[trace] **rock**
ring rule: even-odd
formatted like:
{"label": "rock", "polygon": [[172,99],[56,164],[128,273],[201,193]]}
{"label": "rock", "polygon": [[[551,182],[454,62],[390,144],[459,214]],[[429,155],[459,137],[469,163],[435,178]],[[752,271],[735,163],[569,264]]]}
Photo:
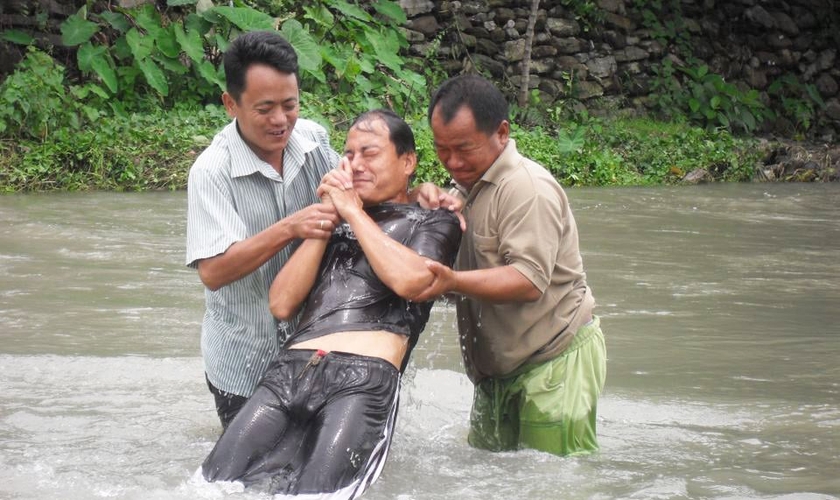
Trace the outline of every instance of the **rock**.
{"label": "rock", "polygon": [[699,168],[694,170],[693,170],[684,176],[682,179],[683,182],[689,184],[697,184],[705,182],[712,180],[712,176],[705,169]]}

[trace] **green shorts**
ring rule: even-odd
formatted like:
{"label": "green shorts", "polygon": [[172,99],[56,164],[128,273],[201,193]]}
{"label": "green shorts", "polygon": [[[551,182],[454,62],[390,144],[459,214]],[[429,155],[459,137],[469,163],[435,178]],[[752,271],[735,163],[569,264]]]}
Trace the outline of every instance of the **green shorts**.
{"label": "green shorts", "polygon": [[570,345],[559,357],[542,363],[524,366],[508,377],[483,379],[475,388],[468,442],[472,446],[493,451],[501,451],[531,448],[559,455],[565,455],[594,452],[598,449],[596,434],[596,418],[597,402],[606,378],[606,348],[599,318],[595,316],[593,320],[579,329]]}

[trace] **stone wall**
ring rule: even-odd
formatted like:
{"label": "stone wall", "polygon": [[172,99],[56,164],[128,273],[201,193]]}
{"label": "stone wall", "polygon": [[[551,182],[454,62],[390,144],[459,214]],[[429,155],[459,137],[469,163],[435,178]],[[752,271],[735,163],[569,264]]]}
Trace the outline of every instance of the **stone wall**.
{"label": "stone wall", "polygon": [[[666,57],[681,65],[679,44],[690,39],[691,55],[704,62],[714,72],[743,89],[757,88],[771,105],[768,87],[782,74],[792,74],[803,84],[813,84],[827,106],[818,112],[816,137],[831,142],[840,139],[840,61],[840,7],[831,0],[682,0],[676,7],[659,9],[657,17],[672,23],[665,27],[647,26],[631,0],[596,0],[599,14],[582,18],[557,0],[541,0],[531,55],[529,87],[538,90],[544,103],[571,97],[585,105],[596,105],[594,99],[615,101],[639,110],[649,104],[654,70]],[[440,59],[450,76],[478,66],[512,92],[519,87],[531,0],[399,0],[409,19],[405,29],[413,54]],[[791,134],[796,123],[777,119],[771,126],[780,133]],[[666,28],[674,28],[668,37]]]}

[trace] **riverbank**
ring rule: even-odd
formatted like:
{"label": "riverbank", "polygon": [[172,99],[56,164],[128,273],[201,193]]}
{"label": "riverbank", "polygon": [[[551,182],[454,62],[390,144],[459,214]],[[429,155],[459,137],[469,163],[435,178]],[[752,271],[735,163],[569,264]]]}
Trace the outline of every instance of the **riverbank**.
{"label": "riverbank", "polygon": [[[603,186],[692,184],[714,182],[835,182],[840,180],[840,145],[771,137],[759,138],[734,136],[725,131],[649,119],[650,118],[590,118],[579,123],[564,121],[555,126],[517,125],[513,133],[520,151],[546,167],[565,186]],[[68,128],[53,130],[44,138],[0,138],[0,193],[55,191],[148,191],[185,189],[188,171],[195,159],[210,143],[213,136],[230,120],[221,106],[208,106],[201,109],[179,109],[131,115],[128,119],[102,116],[95,126],[72,130]],[[445,185],[449,177],[437,161],[432,135],[423,116],[410,121],[417,140],[418,158],[417,181]],[[332,129],[330,139],[339,151],[344,139],[342,130]]]}
{"label": "riverbank", "polygon": [[760,139],[759,146],[765,151],[763,165],[757,166],[754,180],[759,181],[816,182],[835,182],[840,181],[840,145],[836,144],[800,142],[784,139]]}

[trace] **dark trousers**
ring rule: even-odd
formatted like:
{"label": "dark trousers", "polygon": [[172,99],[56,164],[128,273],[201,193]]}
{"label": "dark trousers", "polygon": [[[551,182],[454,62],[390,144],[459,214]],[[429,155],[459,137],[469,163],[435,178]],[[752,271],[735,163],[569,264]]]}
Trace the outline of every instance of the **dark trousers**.
{"label": "dark trousers", "polygon": [[210,391],[214,396],[217,413],[221,422],[223,429],[226,429],[227,427],[244,405],[248,398],[220,390],[212,384],[206,374],[205,375],[207,384]]}

